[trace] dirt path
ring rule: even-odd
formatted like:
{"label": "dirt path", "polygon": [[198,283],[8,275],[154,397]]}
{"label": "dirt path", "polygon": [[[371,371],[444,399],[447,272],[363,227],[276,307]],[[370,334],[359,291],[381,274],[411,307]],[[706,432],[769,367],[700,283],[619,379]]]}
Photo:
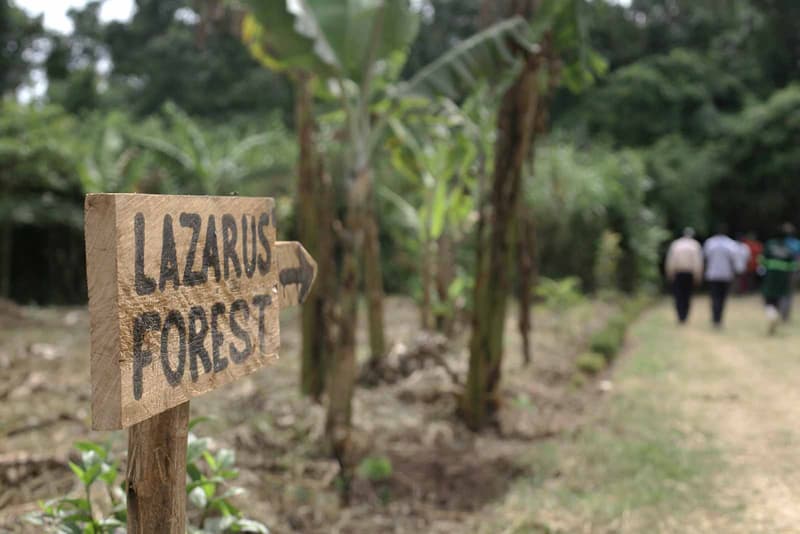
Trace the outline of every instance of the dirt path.
{"label": "dirt path", "polygon": [[[716,332],[708,326],[708,301],[701,300],[691,323],[681,335],[685,336],[686,350],[680,355],[690,372],[685,375],[686,413],[694,418],[715,438],[727,467],[719,476],[718,485],[722,501],[739,509],[737,530],[744,532],[800,532],[800,381],[800,328],[797,323],[786,325],[776,337],[767,337],[763,310],[758,299],[733,299],[729,307],[726,328]],[[666,307],[658,315],[665,322],[672,320]]]}
{"label": "dirt path", "polygon": [[768,337],[761,302],[756,297],[730,300],[725,328],[718,332],[711,327],[708,299],[696,299],[690,323],[679,328],[667,299],[640,317],[629,333],[627,350],[597,385],[609,392],[593,411],[592,419],[571,436],[560,435],[538,445],[529,454],[535,476],[517,484],[493,510],[493,519],[481,532],[532,533],[682,533],[712,534],[800,533],[800,323],[800,315],[773,337]]}

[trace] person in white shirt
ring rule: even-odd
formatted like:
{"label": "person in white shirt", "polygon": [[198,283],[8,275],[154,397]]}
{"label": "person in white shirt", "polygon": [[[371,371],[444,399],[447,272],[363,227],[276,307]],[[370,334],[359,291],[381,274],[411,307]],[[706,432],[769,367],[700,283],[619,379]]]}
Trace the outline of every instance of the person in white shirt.
{"label": "person in white shirt", "polygon": [[668,250],[665,262],[665,273],[668,280],[672,283],[675,305],[679,324],[684,324],[688,318],[691,302],[693,287],[701,283],[703,274],[703,252],[700,244],[694,237],[695,233],[692,228],[685,228],[682,237],[672,242]]}
{"label": "person in white shirt", "polygon": [[737,243],[726,234],[724,227],[719,227],[717,233],[705,241],[703,248],[706,261],[706,269],[705,278],[708,283],[711,296],[713,326],[721,328],[725,303],[730,285],[737,275],[737,270],[741,265],[741,250]]}

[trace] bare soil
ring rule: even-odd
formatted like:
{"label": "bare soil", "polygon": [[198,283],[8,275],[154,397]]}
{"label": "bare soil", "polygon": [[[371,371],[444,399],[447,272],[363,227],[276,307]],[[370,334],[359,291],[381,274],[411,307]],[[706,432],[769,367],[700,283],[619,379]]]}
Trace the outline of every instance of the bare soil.
{"label": "bare soil", "polygon": [[[486,507],[506,493],[517,478],[531,474],[531,466],[520,459],[535,441],[569,432],[580,424],[601,393],[593,383],[578,388],[573,382],[575,357],[581,351],[589,334],[604,323],[611,306],[601,302],[586,302],[564,317],[536,309],[533,365],[523,367],[515,317],[508,317],[501,414],[496,427],[478,435],[468,431],[455,417],[456,397],[466,373],[466,333],[446,342],[442,355],[450,372],[432,362],[391,384],[357,388],[354,404],[354,446],[357,458],[383,456],[391,460],[392,474],[387,480],[377,482],[356,478],[349,507],[341,506],[337,491],[338,465],[325,454],[322,437],[325,409],[298,395],[298,335],[296,315],[288,312],[281,319],[282,358],[277,364],[192,402],[192,417],[210,417],[196,429],[198,434],[213,437],[215,447],[234,447],[241,472],[238,483],[249,492],[237,502],[248,516],[264,521],[275,532],[469,532],[482,522]],[[75,440],[111,441],[120,458],[125,456],[125,432],[91,432],[87,313],[84,308],[23,308],[4,302],[0,312],[0,531],[31,532],[19,518],[24,513],[36,508],[36,502],[78,490],[67,464]],[[411,353],[426,342],[412,301],[392,297],[385,305],[389,338],[395,342],[394,357]],[[366,346],[362,328],[360,346]]]}

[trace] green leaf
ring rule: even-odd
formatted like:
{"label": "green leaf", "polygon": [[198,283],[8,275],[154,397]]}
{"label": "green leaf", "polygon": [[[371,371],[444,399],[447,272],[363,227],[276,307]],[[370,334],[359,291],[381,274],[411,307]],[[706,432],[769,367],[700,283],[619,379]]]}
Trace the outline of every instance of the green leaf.
{"label": "green leaf", "polygon": [[101,473],[99,477],[103,482],[109,486],[113,486],[119,474],[118,466],[118,462],[116,461],[112,464],[108,464],[106,463],[102,464],[102,468]]}
{"label": "green leaf", "polygon": [[418,14],[411,7],[408,0],[342,0],[334,2],[327,0],[244,0],[251,10],[243,25],[243,38],[254,56],[271,69],[304,69],[324,78],[336,77],[359,82],[374,74],[376,62],[389,59],[397,52],[407,49],[416,36],[419,26]]}
{"label": "green leaf", "polygon": [[216,472],[218,469],[218,462],[210,452],[205,450],[202,455],[212,472]]}
{"label": "green leaf", "polygon": [[187,462],[193,463],[201,457],[204,451],[208,450],[209,442],[208,438],[197,438],[194,434],[190,432],[188,437],[187,454]]}
{"label": "green leaf", "polygon": [[87,486],[93,484],[101,474],[103,465],[102,463],[93,463],[85,470],[84,474],[85,478],[84,482]]}
{"label": "green leaf", "polygon": [[252,10],[243,23],[243,39],[254,56],[269,68],[276,70],[290,68],[307,70],[322,75],[328,75],[342,70],[339,60],[323,32],[314,14],[305,0],[245,0],[245,4]]}
{"label": "green leaf", "polygon": [[190,491],[188,495],[189,501],[197,507],[204,510],[208,503],[208,499],[206,494],[202,487],[197,487]]}
{"label": "green leaf", "polygon": [[23,514],[22,518],[24,522],[34,525],[41,526],[45,525],[44,514],[39,511],[29,512],[30,513]]}
{"label": "green leaf", "polygon": [[227,500],[222,498],[216,498],[211,501],[210,508],[217,510],[224,516],[239,516],[240,514],[239,510]]}
{"label": "green leaf", "polygon": [[217,463],[221,469],[229,469],[233,467],[235,463],[235,451],[226,448],[222,448],[217,452],[216,459]]}
{"label": "green leaf", "polygon": [[359,477],[375,482],[389,479],[392,475],[393,470],[391,460],[383,456],[370,456],[361,461],[356,471]]}
{"label": "green leaf", "polygon": [[233,516],[222,516],[224,517],[210,518],[205,520],[203,526],[204,529],[213,533],[223,533],[237,522],[237,518]]}
{"label": "green leaf", "polygon": [[187,463],[187,473],[192,481],[196,481],[201,480],[203,476],[197,465],[194,463]]}
{"label": "green leaf", "polygon": [[73,462],[71,460],[68,464],[70,468],[77,477],[85,484],[85,473],[84,469],[79,466]]}
{"label": "green leaf", "polygon": [[407,201],[402,197],[385,186],[379,186],[378,193],[384,198],[396,206],[403,217],[403,222],[410,228],[418,231],[421,227],[421,221],[416,209]]}
{"label": "green leaf", "polygon": [[213,498],[216,493],[217,489],[217,485],[223,481],[215,477],[214,478],[208,479],[206,483],[200,486],[205,493],[208,499]]}
{"label": "green leaf", "polygon": [[[209,417],[204,416],[200,416],[190,420],[188,427],[189,431],[193,431],[194,427],[202,423],[211,421],[212,419]],[[246,140],[241,143],[243,143],[247,142],[247,138]]]}
{"label": "green leaf", "polygon": [[90,509],[89,502],[84,498],[64,498],[57,501],[57,506],[59,510],[69,509],[70,508],[84,511],[88,511]]}
{"label": "green leaf", "polygon": [[226,470],[221,470],[217,473],[222,479],[227,480],[231,480],[237,478],[239,474],[239,471],[235,469],[230,469]]}
{"label": "green leaf", "polygon": [[96,453],[100,458],[105,459],[108,453],[108,449],[100,444],[94,442],[86,441],[79,441],[74,444],[75,448],[82,452],[87,452],[92,451]]}
{"label": "green leaf", "polygon": [[269,529],[263,524],[251,519],[241,518],[236,520],[235,524],[231,526],[234,532],[244,532],[258,534],[269,534]]}
{"label": "green leaf", "polygon": [[434,61],[422,69],[398,91],[399,95],[443,96],[458,101],[465,97],[475,89],[481,80],[497,79],[517,65],[519,60],[514,47],[533,52],[535,47],[528,39],[529,24],[519,16],[495,24],[459,43]]}
{"label": "green leaf", "polygon": [[444,229],[446,218],[448,204],[447,189],[447,185],[445,179],[439,179],[434,195],[432,208],[430,234],[431,238],[435,240],[441,236]]}

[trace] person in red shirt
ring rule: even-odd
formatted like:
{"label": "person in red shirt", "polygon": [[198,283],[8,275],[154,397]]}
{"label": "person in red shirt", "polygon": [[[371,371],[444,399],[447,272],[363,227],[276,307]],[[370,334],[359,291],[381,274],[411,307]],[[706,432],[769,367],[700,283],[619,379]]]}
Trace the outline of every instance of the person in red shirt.
{"label": "person in red shirt", "polygon": [[750,232],[740,241],[749,248],[750,254],[744,274],[741,279],[741,292],[747,292],[756,289],[758,282],[758,268],[759,266],[758,259],[762,254],[764,250],[764,245],[756,239],[754,234]]}

